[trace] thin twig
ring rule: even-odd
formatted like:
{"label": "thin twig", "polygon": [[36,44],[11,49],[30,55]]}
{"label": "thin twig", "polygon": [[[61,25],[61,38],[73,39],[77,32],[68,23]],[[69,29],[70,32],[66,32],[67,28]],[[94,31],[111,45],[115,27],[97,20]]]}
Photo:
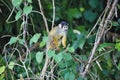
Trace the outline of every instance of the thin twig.
{"label": "thin twig", "polygon": [[41,12],[33,10],[32,13],[37,13],[42,15]]}
{"label": "thin twig", "polygon": [[15,9],[15,8],[14,6],[11,12],[6,21],[8,23],[12,23],[16,21],[16,20],[11,21],[9,22],[10,17],[11,17]]}
{"label": "thin twig", "polygon": [[45,26],[46,28],[48,34],[49,32],[47,20],[44,14],[41,2],[41,0],[38,0],[39,5],[41,13],[42,16],[45,23]]}
{"label": "thin twig", "polygon": [[96,61],[97,59],[104,55],[113,51],[115,49],[112,49],[108,51],[99,55],[92,60],[92,62]]}
{"label": "thin twig", "polygon": [[44,80],[44,77],[48,66],[49,60],[49,58],[47,54],[48,51],[46,51],[45,63],[41,73],[40,79],[43,80]]}
{"label": "thin twig", "polygon": [[53,29],[55,17],[55,5],[54,0],[52,0],[53,8],[53,16],[52,25],[52,29]]}
{"label": "thin twig", "polygon": [[6,4],[4,0],[1,0],[2,3],[7,7],[10,12],[11,10],[8,4]]}

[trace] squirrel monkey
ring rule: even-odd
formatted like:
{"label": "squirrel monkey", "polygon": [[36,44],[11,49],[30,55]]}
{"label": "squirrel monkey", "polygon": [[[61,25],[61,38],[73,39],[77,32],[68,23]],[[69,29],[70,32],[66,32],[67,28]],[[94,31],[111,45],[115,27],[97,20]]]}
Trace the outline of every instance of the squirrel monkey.
{"label": "squirrel monkey", "polygon": [[64,21],[63,21],[59,24],[57,24],[59,25],[55,27],[49,32],[48,39],[47,47],[48,49],[52,49],[59,50],[60,48],[59,47],[61,44],[62,43],[64,49],[66,46],[66,42],[68,27],[68,23],[67,23]]}
{"label": "squirrel monkey", "polygon": [[[61,49],[59,47],[61,44],[62,43],[64,49],[66,46],[66,42],[68,27],[68,23],[67,23],[64,21],[63,21],[59,24],[57,24],[59,25],[55,27],[49,32],[48,37],[47,46],[46,53],[47,51],[48,50],[53,49],[57,50]],[[47,68],[48,62],[49,64],[49,58],[47,54],[46,56],[45,63],[43,68],[42,71],[41,76],[42,76],[41,80],[44,80],[44,76]]]}

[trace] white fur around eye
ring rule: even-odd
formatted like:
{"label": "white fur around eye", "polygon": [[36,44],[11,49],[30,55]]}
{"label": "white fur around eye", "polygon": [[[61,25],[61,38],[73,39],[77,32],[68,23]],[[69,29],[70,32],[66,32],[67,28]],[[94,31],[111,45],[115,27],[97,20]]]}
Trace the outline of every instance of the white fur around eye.
{"label": "white fur around eye", "polygon": [[62,28],[67,29],[68,29],[68,26],[65,26]]}

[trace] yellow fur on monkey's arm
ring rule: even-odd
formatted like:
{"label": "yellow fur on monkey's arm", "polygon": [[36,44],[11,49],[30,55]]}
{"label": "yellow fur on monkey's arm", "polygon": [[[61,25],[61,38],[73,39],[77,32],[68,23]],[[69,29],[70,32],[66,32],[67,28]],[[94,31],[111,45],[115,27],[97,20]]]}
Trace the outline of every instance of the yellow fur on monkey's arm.
{"label": "yellow fur on monkey's arm", "polygon": [[63,48],[66,48],[66,35],[64,35],[62,39],[62,42]]}

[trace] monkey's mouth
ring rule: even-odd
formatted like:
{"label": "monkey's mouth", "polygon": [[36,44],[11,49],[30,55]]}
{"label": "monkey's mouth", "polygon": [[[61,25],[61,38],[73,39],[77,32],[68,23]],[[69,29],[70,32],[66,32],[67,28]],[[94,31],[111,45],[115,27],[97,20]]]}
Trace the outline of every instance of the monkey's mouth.
{"label": "monkey's mouth", "polygon": [[68,31],[68,29],[65,29],[65,31]]}

